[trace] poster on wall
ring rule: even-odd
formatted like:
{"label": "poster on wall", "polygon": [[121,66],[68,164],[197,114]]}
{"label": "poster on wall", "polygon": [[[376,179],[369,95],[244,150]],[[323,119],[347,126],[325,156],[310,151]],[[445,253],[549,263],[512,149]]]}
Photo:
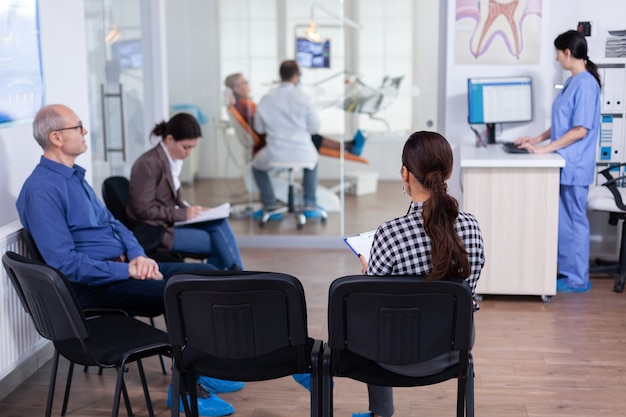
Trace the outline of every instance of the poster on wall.
{"label": "poster on wall", "polygon": [[0,0],[0,127],[8,123],[24,120],[32,119],[38,110],[43,105],[44,95],[43,90],[44,86],[41,62],[37,4],[37,0]]}
{"label": "poster on wall", "polygon": [[542,0],[456,0],[455,17],[455,64],[503,65],[540,64]]}

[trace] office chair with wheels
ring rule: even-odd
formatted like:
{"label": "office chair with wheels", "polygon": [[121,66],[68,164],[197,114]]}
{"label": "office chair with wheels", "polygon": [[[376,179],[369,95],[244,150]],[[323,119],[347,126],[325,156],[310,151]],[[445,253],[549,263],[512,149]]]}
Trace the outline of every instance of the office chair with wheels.
{"label": "office chair with wheels", "polygon": [[[295,374],[311,373],[311,417],[319,417],[321,402],[319,395],[321,386],[318,372],[322,341],[308,338],[306,307],[304,291],[298,279],[285,273],[216,271],[200,274],[175,274],[168,279],[165,289],[165,305],[167,326],[173,353],[173,399],[181,397],[187,410],[187,395],[180,395],[181,375],[188,374],[191,387],[197,374],[228,380],[249,381],[264,381]],[[197,405],[195,389],[191,389],[190,396],[192,415],[197,416]],[[173,415],[178,415],[178,407],[172,407]]]}
{"label": "office chair with wheels", "polygon": [[[399,276],[377,277],[359,275],[339,278],[332,283],[329,290],[328,315],[329,335],[323,354],[323,416],[329,417],[333,415],[332,377],[337,376],[344,377],[379,386],[406,387],[430,385],[457,378],[457,417],[473,417],[473,362],[471,354],[473,331],[473,304],[471,291],[465,283],[446,281],[436,281],[428,282],[419,277]],[[419,364],[448,353],[459,354],[459,363],[429,376],[408,376],[396,373],[380,365],[396,366],[409,366]]]}
{"label": "office chair with wheels", "polygon": [[304,169],[311,169],[315,167],[315,163],[303,162],[269,162],[270,167],[280,170],[286,170],[288,174],[288,192],[287,205],[285,206],[270,210],[264,210],[258,226],[263,227],[269,221],[271,217],[278,214],[289,213],[294,214],[297,220],[297,230],[302,229],[307,220],[305,214],[306,211],[315,211],[322,222],[326,223],[328,215],[326,211],[320,207],[306,207],[296,203],[295,178],[295,170]]}
{"label": "office chair with wheels", "polygon": [[[154,416],[141,359],[155,355],[171,353],[166,333],[133,318],[120,311],[105,311],[87,318],[81,308],[68,282],[62,274],[53,268],[31,260],[13,252],[6,252],[2,258],[3,265],[25,309],[32,319],[39,334],[43,337],[52,341],[55,347],[46,408],[46,417],[51,415],[59,356],[63,356],[72,363],[117,369],[117,379],[112,410],[112,417],[118,416],[120,398],[123,394],[129,416],[133,415],[124,380],[124,374],[129,363],[136,361],[148,410],[150,416]],[[66,385],[66,397],[69,389]]]}
{"label": "office chair with wheels", "polygon": [[609,262],[600,259],[596,259],[590,268],[590,273],[616,273],[617,275],[613,290],[619,293],[623,292],[626,281],[626,195],[624,188],[617,186],[620,182],[625,180],[626,176],[613,177],[610,170],[619,169],[626,164],[610,166],[599,172],[607,181],[600,186],[590,186],[587,202],[587,209],[594,211],[603,211],[609,213],[609,225],[616,226],[621,219],[622,223],[619,258],[616,262]]}

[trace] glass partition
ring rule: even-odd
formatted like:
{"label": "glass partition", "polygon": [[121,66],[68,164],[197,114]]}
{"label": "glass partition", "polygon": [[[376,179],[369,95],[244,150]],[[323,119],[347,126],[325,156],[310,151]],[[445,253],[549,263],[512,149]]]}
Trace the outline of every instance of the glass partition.
{"label": "glass partition", "polygon": [[[328,0],[323,2],[294,0],[217,0],[209,2],[198,0],[166,0],[167,33],[170,105],[194,105],[208,117],[203,127],[203,138],[194,158],[185,162],[188,182],[183,189],[186,199],[200,204],[215,205],[228,201],[233,205],[232,227],[238,235],[298,234],[303,235],[348,235],[375,228],[379,223],[403,212],[385,209],[389,195],[402,197],[399,175],[401,150],[407,136],[412,130],[434,129],[436,125],[436,79],[426,77],[437,73],[438,47],[432,41],[432,33],[438,33],[439,1]],[[278,69],[281,61],[299,59],[302,74],[299,88],[313,98],[321,119],[320,135],[339,142],[336,157],[319,155],[317,203],[329,212],[325,225],[314,219],[297,231],[295,219],[287,215],[280,223],[271,221],[262,227],[251,214],[260,209],[259,196],[250,169],[251,151],[248,137],[237,126],[227,107],[233,101],[232,92],[223,82],[229,74],[241,74],[248,83],[250,99],[256,103],[279,84]],[[352,140],[358,130],[366,137],[366,144],[361,155],[366,161],[356,161],[349,149],[340,144]],[[278,199],[286,200],[285,178],[278,176],[275,188]],[[419,13],[431,13],[426,18],[420,16],[420,32],[429,37],[431,45],[419,34],[415,24]],[[422,61],[413,54],[419,45],[425,45]],[[429,71],[422,68],[420,62],[428,62]]]}

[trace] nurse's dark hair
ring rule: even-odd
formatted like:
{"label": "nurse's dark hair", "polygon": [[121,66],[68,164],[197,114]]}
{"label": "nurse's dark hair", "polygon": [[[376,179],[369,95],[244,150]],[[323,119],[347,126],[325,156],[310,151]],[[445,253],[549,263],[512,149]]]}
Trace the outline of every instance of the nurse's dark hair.
{"label": "nurse's dark hair", "polygon": [[432,270],[427,280],[438,280],[446,278],[457,278],[466,279],[470,274],[470,264],[465,246],[455,229],[455,223],[459,212],[457,200],[448,194],[446,181],[451,175],[453,163],[453,153],[448,140],[437,132],[420,131],[412,134],[405,143],[402,155],[402,164],[416,180],[431,192],[431,197],[423,204],[424,229],[431,242],[431,256]]}
{"label": "nurse's dark hair", "polygon": [[151,132],[151,136],[161,137],[164,141],[167,135],[172,135],[173,139],[177,141],[188,139],[195,139],[201,137],[202,135],[200,126],[195,117],[188,113],[179,113],[170,118],[168,122],[162,121],[156,125]]}
{"label": "nurse's dark hair", "polygon": [[573,57],[579,59],[583,59],[585,62],[586,70],[592,74],[600,86],[602,86],[600,77],[598,71],[597,65],[590,60],[588,56],[588,48],[585,36],[581,33],[575,30],[569,30],[559,35],[558,35],[554,41],[554,45],[557,50],[563,51],[569,49]]}

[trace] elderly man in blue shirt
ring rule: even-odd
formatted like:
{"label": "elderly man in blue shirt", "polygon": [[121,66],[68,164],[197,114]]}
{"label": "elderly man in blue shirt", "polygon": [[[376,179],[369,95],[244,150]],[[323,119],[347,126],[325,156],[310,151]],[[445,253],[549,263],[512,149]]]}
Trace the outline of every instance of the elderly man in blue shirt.
{"label": "elderly man in blue shirt", "polygon": [[[213,270],[214,266],[204,263],[158,263],[147,256],[131,231],[118,221],[97,197],[85,178],[85,169],[75,164],[76,158],[87,150],[85,138],[87,131],[78,116],[67,106],[57,104],[46,106],[39,110],[33,123],[33,135],[44,151],[40,162],[25,182],[18,197],[16,204],[21,223],[32,236],[46,263],[62,272],[70,282],[82,308],[117,308],[129,311],[140,311],[148,315],[158,315],[164,312],[163,292],[165,284],[164,278],[174,273]],[[231,414],[235,411],[231,405],[213,394],[199,395],[198,405],[201,415],[220,416]],[[243,383],[218,380],[202,376],[199,383],[211,392],[227,392],[242,388]]]}

